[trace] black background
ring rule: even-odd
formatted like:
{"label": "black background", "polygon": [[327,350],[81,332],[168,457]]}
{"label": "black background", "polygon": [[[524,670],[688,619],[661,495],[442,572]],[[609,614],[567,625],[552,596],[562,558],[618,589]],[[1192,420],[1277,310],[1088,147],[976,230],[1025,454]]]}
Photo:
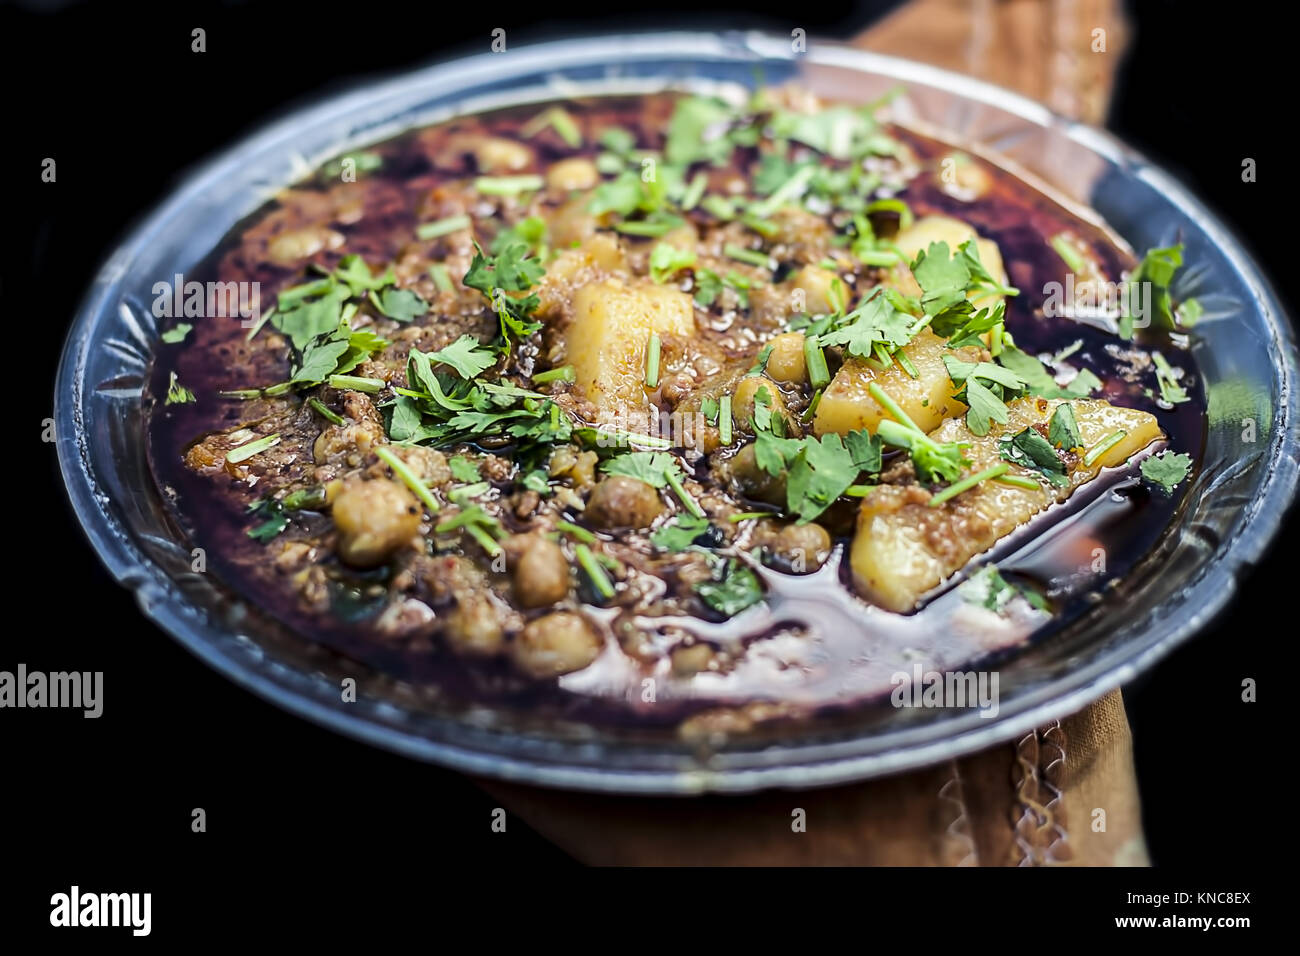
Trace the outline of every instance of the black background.
{"label": "black background", "polygon": [[[751,2],[742,13],[668,1],[649,11],[566,3],[564,18],[495,4],[481,13],[370,0],[350,5],[23,3],[0,11],[5,57],[5,180],[3,312],[10,335],[10,453],[26,464],[7,501],[10,625],[0,653],[0,669],[104,670],[106,714],[97,721],[58,711],[6,711],[0,717],[5,838],[51,879],[29,885],[39,923],[48,915],[48,893],[72,882],[120,889],[134,880],[158,893],[165,873],[193,881],[232,861],[251,866],[264,887],[282,872],[288,882],[314,862],[356,875],[397,862],[431,869],[570,865],[565,856],[517,823],[502,837],[487,827],[493,802],[460,776],[341,739],[259,701],[210,672],[149,623],[100,568],[63,502],[53,447],[38,440],[66,327],[95,271],[129,226],[169,192],[183,170],[284,110],[367,77],[394,73],[444,56],[486,50],[492,28],[505,27],[511,43],[612,29],[803,27],[813,36],[849,37],[892,3],[806,5],[793,17],[785,3]],[[1266,562],[1246,583],[1230,612],[1125,691],[1134,733],[1149,845],[1156,865],[1241,875],[1269,856],[1270,780],[1287,751],[1267,713],[1277,690],[1264,669],[1295,630],[1273,614],[1289,583],[1295,519]],[[1294,301],[1289,146],[1283,39],[1262,5],[1233,4],[1231,15],[1210,4],[1149,1],[1131,5],[1135,34],[1109,123],[1125,139],[1175,173],[1234,227],[1276,283],[1284,301]],[[1240,702],[1242,678],[1260,681],[1262,704]],[[207,809],[209,833],[190,833],[191,808]],[[41,159],[57,158],[57,184],[40,182]],[[1241,183],[1241,160],[1257,159],[1259,183]],[[207,30],[207,53],[190,52],[190,29]]]}

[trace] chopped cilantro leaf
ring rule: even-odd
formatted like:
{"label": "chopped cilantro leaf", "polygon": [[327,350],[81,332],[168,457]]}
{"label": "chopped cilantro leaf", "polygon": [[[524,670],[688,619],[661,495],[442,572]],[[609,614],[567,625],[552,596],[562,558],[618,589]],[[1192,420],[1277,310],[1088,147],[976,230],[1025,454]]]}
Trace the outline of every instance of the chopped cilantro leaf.
{"label": "chopped cilantro leaf", "polygon": [[1069,484],[1065,466],[1050,442],[1046,439],[1034,428],[1028,427],[1011,437],[1000,440],[1000,455],[1004,460],[1041,474],[1054,486],[1063,486]]}
{"label": "chopped cilantro leaf", "polygon": [[263,518],[262,522],[247,531],[249,537],[261,543],[274,539],[287,528],[289,522],[284,506],[279,500],[272,498],[265,498],[251,504],[247,509],[248,513]]}
{"label": "chopped cilantro leaf", "polygon": [[[339,326],[342,318],[342,306],[350,295],[348,287],[328,278],[324,293],[315,298],[295,297],[290,300],[292,304],[288,309],[284,307],[285,293],[281,294],[275,315],[271,319],[272,326],[290,338],[293,348],[300,352],[306,348],[309,342],[318,336],[331,332]],[[314,287],[318,287],[320,283],[309,283]]]}
{"label": "chopped cilantro leaf", "polygon": [[395,390],[397,395],[383,407],[390,440],[441,445],[496,436],[516,439],[530,447],[569,439],[573,433],[572,423],[555,404],[538,393],[507,385],[465,380],[456,375],[433,372],[433,357],[414,348],[409,355],[406,373],[408,388]]}
{"label": "chopped cilantro leaf", "polygon": [[666,282],[676,273],[693,265],[696,260],[696,254],[690,250],[680,250],[668,243],[661,242],[656,244],[650,256],[649,263],[651,279],[656,283],[661,284]]}
{"label": "chopped cilantro leaf", "polygon": [[784,422],[772,414],[756,395],[755,408],[755,461],[768,474],[786,477],[786,504],[788,513],[798,516],[798,523],[802,524],[814,520],[853,485],[862,470],[879,471],[881,443],[864,432],[850,432],[848,447],[838,434],[831,433],[821,438],[809,437],[800,439],[783,437]]}
{"label": "chopped cilantro leaf", "polygon": [[1064,402],[1056,408],[1049,422],[1048,441],[1056,447],[1065,450],[1071,450],[1082,446],[1082,439],[1072,405],[1068,402]]}
{"label": "chopped cilantro leaf", "polygon": [[490,252],[495,255],[499,255],[512,245],[522,244],[531,253],[541,255],[546,247],[547,226],[545,220],[537,216],[529,216],[510,227],[501,229],[494,238],[490,246]]}
{"label": "chopped cilantro leaf", "polygon": [[776,110],[771,121],[774,135],[780,138],[787,138],[804,144],[835,159],[844,160],[861,157],[869,153],[888,155],[897,150],[897,144],[881,132],[869,109],[864,107],[834,106],[811,113],[798,113],[786,110]]}
{"label": "chopped cilantro leaf", "polygon": [[1189,475],[1192,465],[1192,460],[1188,454],[1177,454],[1166,450],[1143,460],[1140,467],[1143,477],[1152,484],[1160,487],[1165,494],[1170,494]]}
{"label": "chopped cilantro leaf", "polygon": [[301,363],[291,380],[297,383],[315,384],[326,380],[335,370],[341,357],[348,351],[348,336],[336,333],[311,341],[304,350]]}
{"label": "chopped cilantro leaf", "polygon": [[[765,373],[771,355],[774,349],[773,345],[769,344],[762,347],[758,352],[754,363],[746,373],[746,377],[758,376]],[[766,386],[761,386],[759,392],[763,392]]]}
{"label": "chopped cilantro leaf", "polygon": [[[961,386],[955,396],[969,407],[966,417],[966,423],[969,430],[977,436],[987,435],[992,423],[1007,424],[1008,413],[1003,396],[1005,390],[1017,394],[1027,383],[1011,369],[988,362],[968,363],[945,353],[943,360],[951,379],[955,385]],[[983,383],[991,383],[992,388]]]}
{"label": "chopped cilantro leaf", "polygon": [[798,516],[798,523],[803,524],[815,519],[854,483],[860,471],[853,454],[846,448],[838,434],[830,433],[819,439],[811,438],[803,439],[796,455],[788,462],[787,485],[787,507],[789,512]]}
{"label": "chopped cilantro leaf", "polygon": [[665,156],[669,163],[687,165],[697,161],[706,161],[716,164],[724,163],[731,155],[734,145],[727,135],[734,113],[731,107],[719,99],[697,96],[689,96],[678,100],[668,126]]}
{"label": "chopped cilantro leaf", "polygon": [[463,281],[466,286],[477,289],[490,298],[495,289],[516,292],[531,289],[543,276],[546,272],[536,260],[530,258],[527,246],[522,242],[508,245],[496,256],[484,256],[482,250],[476,246],[476,253]]}
{"label": "chopped cilantro leaf", "polygon": [[1028,393],[1037,397],[1073,399],[1083,397],[1100,388],[1102,384],[1095,374],[1083,368],[1067,386],[1058,386],[1053,376],[1038,358],[1022,351],[1014,346],[1005,346],[998,358],[999,363],[1012,371],[1025,381]]}
{"label": "chopped cilantro leaf", "polygon": [[853,460],[854,465],[860,470],[871,473],[877,473],[881,470],[883,444],[878,436],[874,436],[865,430],[855,430],[848,433],[845,437],[845,444]]}
{"label": "chopped cilantro leaf", "polygon": [[161,334],[161,339],[164,343],[171,344],[177,344],[184,341],[193,327],[190,323],[178,323],[175,327]]}
{"label": "chopped cilantro leaf", "polygon": [[929,327],[937,334],[948,339],[948,346],[954,349],[969,345],[984,346],[984,334],[991,333],[989,340],[991,345],[995,334],[1000,339],[1000,328],[1005,323],[1005,305],[999,302],[991,309],[976,309],[965,297],[933,317]]}
{"label": "chopped cilantro leaf", "polygon": [[463,335],[444,349],[429,353],[429,357],[432,361],[444,364],[454,369],[462,379],[471,380],[496,363],[496,357],[494,353],[480,345],[477,339],[469,335]]}
{"label": "chopped cilantro leaf", "polygon": [[922,289],[921,303],[926,314],[935,316],[966,298],[966,292],[971,276],[965,260],[961,255],[951,256],[947,242],[937,242],[930,245],[927,250],[920,250],[911,267],[913,275]]}
{"label": "chopped cilantro leaf", "polygon": [[685,550],[711,526],[706,518],[697,517],[689,514],[678,514],[670,521],[662,525],[650,535],[651,542],[657,547],[670,552],[679,552]]}
{"label": "chopped cilantro leaf", "polygon": [[179,384],[176,371],[172,371],[169,376],[168,390],[164,401],[165,405],[193,403],[197,401],[195,394],[189,389]]}
{"label": "chopped cilantro leaf", "polygon": [[888,297],[880,294],[873,294],[869,299],[841,319],[833,323],[830,330],[819,336],[819,343],[825,346],[843,345],[848,354],[864,358],[878,357],[877,346],[882,347],[890,352],[908,343],[912,337],[912,317],[896,309]]}
{"label": "chopped cilantro leaf", "polygon": [[612,212],[620,216],[628,216],[642,207],[644,193],[640,176],[632,171],[625,171],[614,179],[600,184],[593,192],[591,201],[588,205],[588,211],[597,216]]}
{"label": "chopped cilantro leaf", "polygon": [[951,254],[946,242],[932,243],[927,250],[921,250],[911,267],[914,277],[922,289],[921,305],[927,315],[936,316],[960,304],[971,292],[983,295],[1017,295],[1018,290],[1002,284],[989,273],[980,260],[976,241],[972,239],[963,243]]}
{"label": "chopped cilantro leaf", "polygon": [[885,444],[907,449],[921,481],[932,484],[941,481],[955,481],[960,477],[964,468],[971,463],[963,455],[960,445],[953,443],[940,443],[916,429],[885,418],[878,426],[877,435]]}
{"label": "chopped cilantro leaf", "polygon": [[462,455],[455,455],[447,461],[453,479],[459,482],[466,483],[477,482],[481,480],[481,476],[478,465]]}
{"label": "chopped cilantro leaf", "polygon": [[954,384],[960,385],[972,378],[982,379],[1013,391],[1018,391],[1026,386],[1026,381],[1013,369],[987,362],[974,363],[962,361],[951,355],[944,354],[943,361]]}
{"label": "chopped cilantro leaf", "polygon": [[541,495],[546,495],[550,493],[550,488],[547,471],[544,467],[528,471],[521,480],[522,486],[527,490],[533,491]]}
{"label": "chopped cilantro leaf", "polygon": [[[1132,286],[1140,288],[1139,283],[1149,283],[1151,291],[1149,305],[1155,308],[1154,324],[1159,328],[1172,329],[1176,327],[1169,287],[1177,270],[1182,266],[1184,246],[1180,243],[1173,246],[1148,250],[1141,262],[1130,276],[1129,281]],[[1121,317],[1118,328],[1120,336],[1125,339],[1132,339],[1137,317],[1129,313]],[[1140,300],[1145,297],[1130,295],[1129,301],[1136,299]]]}
{"label": "chopped cilantro leaf", "polygon": [[706,308],[713,304],[723,287],[722,281],[716,272],[706,269],[700,269],[695,272],[696,289],[694,297],[695,302],[702,307]]}
{"label": "chopped cilantro leaf", "polygon": [[487,297],[499,317],[501,345],[508,348],[511,339],[523,339],[540,329],[540,324],[529,320],[529,315],[541,303],[536,293],[518,298],[507,296],[504,292],[524,292],[533,287],[546,272],[535,259],[528,258],[528,248],[522,243],[508,245],[499,255],[489,257],[484,255],[482,249],[475,244],[475,255],[463,281],[467,287],[477,289]]}
{"label": "chopped cilantro leaf", "polygon": [[361,256],[353,254],[342,258],[333,274],[335,279],[348,287],[353,297],[359,297],[368,292],[376,291],[395,282],[395,275],[391,267],[378,277],[373,276],[369,267]]}
{"label": "chopped cilantro leaf", "polygon": [[715,578],[695,584],[695,591],[709,608],[729,618],[762,600],[763,595],[761,585],[757,577],[751,569],[735,559],[715,565]]}
{"label": "chopped cilantro leaf", "polygon": [[602,470],[609,474],[626,476],[638,479],[657,488],[664,488],[669,482],[669,475],[680,470],[677,460],[673,455],[663,452],[627,452],[603,462]]}
{"label": "chopped cilantro leaf", "polygon": [[311,385],[326,381],[332,375],[340,375],[352,371],[371,354],[385,348],[389,343],[369,330],[350,330],[346,324],[340,324],[336,329],[309,342],[303,350],[300,365],[290,380],[294,383]]}
{"label": "chopped cilantro leaf", "polygon": [[1007,424],[1009,416],[1007,406],[1001,398],[982,383],[978,378],[972,377],[966,381],[961,400],[967,404],[966,424],[971,433],[978,436],[987,435],[993,423]]}
{"label": "chopped cilantro leaf", "polygon": [[1152,351],[1151,356],[1155,369],[1161,399],[1170,404],[1176,404],[1189,401],[1190,397],[1185,390],[1179,383],[1178,374],[1159,351]]}

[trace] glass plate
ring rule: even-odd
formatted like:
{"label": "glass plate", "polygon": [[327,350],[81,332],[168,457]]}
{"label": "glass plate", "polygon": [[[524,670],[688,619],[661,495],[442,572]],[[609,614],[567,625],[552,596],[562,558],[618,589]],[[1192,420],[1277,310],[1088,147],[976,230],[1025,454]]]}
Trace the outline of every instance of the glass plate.
{"label": "glass plate", "polygon": [[[115,579],[135,593],[143,613],[217,671],[285,709],[361,740],[468,772],[553,786],[617,792],[684,793],[825,785],[901,770],[983,748],[1080,708],[1149,666],[1207,622],[1232,596],[1237,577],[1260,557],[1295,494],[1298,471],[1296,349],[1293,333],[1268,285],[1228,231],[1172,178],[1103,132],[1061,119],[1032,101],[956,74],[823,41],[796,55],[787,38],[738,33],[615,36],[558,42],[460,60],[369,86],[295,113],[237,145],[194,174],[129,236],[102,269],[71,328],[58,373],[55,396],[59,459],[71,502],[93,546]],[[1210,398],[1205,458],[1181,511],[1153,554],[1090,615],[1000,664],[1000,710],[991,720],[974,711],[871,708],[847,718],[727,740],[706,748],[651,733],[597,728],[441,700],[435,688],[409,686],[367,671],[280,627],[208,575],[192,573],[189,547],[166,517],[146,464],[141,389],[159,335],[149,308],[154,281],[191,270],[233,226],[281,188],[340,151],[457,114],[569,95],[779,84],[793,80],[827,97],[866,103],[903,84],[893,110],[901,120],[999,162],[1067,203],[1096,210],[1117,236],[1135,250],[1183,240],[1189,267],[1179,272],[1175,293],[1200,298],[1207,310],[1191,341]],[[359,700],[343,703],[339,680],[357,677]],[[1246,419],[1255,422],[1255,443],[1240,440]]]}

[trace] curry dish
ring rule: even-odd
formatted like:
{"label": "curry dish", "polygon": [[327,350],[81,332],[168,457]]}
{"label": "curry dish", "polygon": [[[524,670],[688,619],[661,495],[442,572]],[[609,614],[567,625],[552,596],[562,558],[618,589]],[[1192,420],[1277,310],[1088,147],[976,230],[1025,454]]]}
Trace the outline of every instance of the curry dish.
{"label": "curry dish", "polygon": [[[216,574],[293,629],[381,670],[461,698],[597,720],[677,726],[683,734],[730,732],[878,699],[898,670],[955,668],[992,660],[1091,612],[1150,554],[1178,508],[1203,444],[1204,396],[1187,347],[1199,306],[1170,296],[1181,246],[1130,253],[1101,226],[984,159],[887,122],[888,103],[850,108],[782,88],[735,99],[679,94],[577,100],[462,117],[335,158],[245,220],[206,263],[207,296],[166,319],[151,386],[150,455],[161,492]],[[237,287],[260,289],[260,307],[242,318],[228,307]]]}

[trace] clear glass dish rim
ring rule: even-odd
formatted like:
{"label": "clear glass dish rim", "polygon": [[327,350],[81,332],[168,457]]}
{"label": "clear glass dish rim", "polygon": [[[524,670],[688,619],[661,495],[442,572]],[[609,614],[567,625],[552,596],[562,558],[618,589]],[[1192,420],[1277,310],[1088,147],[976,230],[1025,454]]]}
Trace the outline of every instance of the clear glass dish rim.
{"label": "clear glass dish rim", "polygon": [[243,157],[290,141],[295,129],[417,90],[468,88],[475,81],[538,69],[613,64],[631,58],[738,55],[793,60],[789,38],[753,32],[727,34],[672,32],[592,37],[548,42],[512,50],[508,70],[499,54],[484,53],[424,68],[394,79],[376,82],[297,110],[249,136],[185,177],[162,204],[135,226],[101,269],[70,327],[56,377],[54,401],[58,461],[73,509],[90,543],[113,578],[133,592],[144,614],[213,669],[273,703],[339,732],[402,753],[475,774],[585,790],[650,793],[738,792],[770,787],[809,787],[845,782],[916,767],[992,745],[1077,710],[1140,673],[1201,628],[1225,606],[1235,591],[1235,577],[1244,566],[1257,562],[1276,533],[1297,490],[1299,438],[1295,335],[1272,289],[1229,230],[1178,181],[1107,132],[1059,117],[1042,105],[998,87],[932,66],[815,40],[797,59],[805,63],[869,72],[939,88],[959,98],[994,106],[1040,127],[1052,126],[1079,145],[1153,185],[1183,216],[1199,225],[1256,295],[1255,303],[1282,355],[1274,424],[1282,426],[1268,456],[1269,475],[1242,532],[1220,547],[1206,601],[1162,623],[1159,634],[1142,648],[1119,647],[1078,673],[1046,683],[1004,719],[929,740],[914,740],[899,749],[813,759],[796,745],[774,748],[770,764],[745,769],[621,770],[542,763],[529,756],[488,753],[421,737],[323,704],[224,654],[198,616],[158,584],[159,569],[132,544],[130,534],[98,500],[81,413],[85,359],[92,328],[114,302],[118,282],[139,251],[211,181]]}

